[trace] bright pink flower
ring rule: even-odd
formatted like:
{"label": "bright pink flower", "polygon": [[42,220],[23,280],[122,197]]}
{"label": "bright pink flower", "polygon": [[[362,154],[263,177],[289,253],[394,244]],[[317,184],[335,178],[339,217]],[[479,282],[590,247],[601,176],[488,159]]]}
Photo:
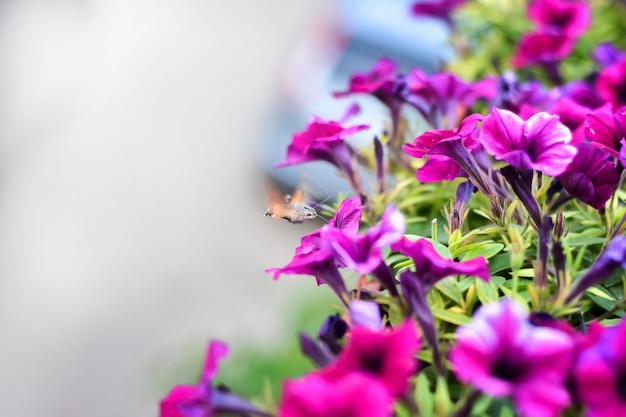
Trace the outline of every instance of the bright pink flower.
{"label": "bright pink flower", "polygon": [[596,79],[596,88],[599,96],[612,105],[614,109],[626,105],[626,59],[622,59],[601,70]]}
{"label": "bright pink flower", "polygon": [[525,121],[510,111],[494,108],[484,120],[480,130],[479,141],[488,153],[522,171],[537,170],[553,177],[564,172],[567,166],[573,159],[576,153],[576,148],[567,144],[571,141],[571,131],[560,122],[558,117],[544,112],[537,113]]}
{"label": "bright pink flower", "polygon": [[219,413],[231,413],[239,415],[246,415],[250,414],[267,416],[268,414],[257,408],[245,400],[221,389],[212,387],[212,381],[217,372],[219,361],[228,355],[228,346],[220,341],[212,341],[207,350],[206,357],[199,383],[195,385],[178,385],[171,390],[167,397],[162,400],[160,406],[160,417],[209,417]]}
{"label": "bright pink flower", "polygon": [[316,373],[310,374],[300,379],[285,381],[283,391],[278,410],[278,417],[391,417],[393,413],[393,399],[386,387],[376,378],[361,372],[351,372],[331,381]]}
{"label": "bright pink flower", "polygon": [[339,381],[343,378],[355,372],[364,373],[381,381],[391,395],[395,397],[401,397],[406,391],[409,379],[417,370],[417,362],[416,355],[420,346],[420,341],[416,331],[415,324],[408,319],[399,328],[376,330],[361,326],[352,327],[348,335],[348,342],[335,361],[319,372],[328,381]]}
{"label": "bright pink flower", "polygon": [[[620,417],[626,415],[626,354],[626,321],[622,320],[618,325],[601,329],[599,336],[588,346],[579,355],[574,366],[574,379],[578,398],[586,408],[586,417]],[[594,327],[602,327],[595,322]]]}
{"label": "bright pink flower", "polygon": [[573,49],[575,42],[575,38],[561,34],[555,34],[540,32],[531,32],[523,35],[518,44],[511,62],[514,68],[524,68],[534,64],[552,64],[562,60],[568,56]]}
{"label": "bright pink flower", "polygon": [[548,113],[558,116],[561,123],[565,125],[572,133],[571,145],[575,145],[584,141],[585,122],[587,114],[592,112],[591,108],[578,103],[571,98],[564,95],[557,103],[548,109]]}
{"label": "bright pink flower", "polygon": [[468,1],[466,0],[435,0],[426,2],[421,1],[413,3],[412,11],[414,15],[434,17],[439,18],[451,24],[451,15],[454,10]]}
{"label": "bright pink flower", "polygon": [[595,146],[603,150],[616,157],[620,157],[620,150],[622,147],[621,141],[626,137],[626,107],[622,107],[612,114],[608,113],[602,109],[587,116],[585,123],[585,137]]}
{"label": "bright pink flower", "polygon": [[565,385],[573,356],[574,342],[568,334],[558,330],[546,327],[536,327],[530,324],[527,316],[520,306],[510,300],[506,300],[483,305],[474,316],[469,324],[459,327],[456,333],[456,342],[450,353],[450,360],[454,372],[461,382],[470,384],[492,397],[511,396],[516,409],[521,416],[532,417],[556,417],[571,402]]}
{"label": "bright pink flower", "polygon": [[397,64],[393,61],[387,58],[383,58],[376,62],[376,63],[371,71],[367,73],[356,73],[351,77],[350,84],[347,91],[334,93],[334,97],[342,97],[356,93],[369,93],[382,99],[388,94],[392,95],[396,88],[396,76]]}
{"label": "bright pink flower", "polygon": [[589,6],[585,1],[575,0],[534,0],[529,4],[528,11],[528,16],[530,20],[534,22],[540,31],[559,34],[564,34],[570,36],[579,36],[584,33],[589,26],[591,21],[591,11]]}
{"label": "bright pink flower", "polygon": [[479,277],[485,281],[489,281],[490,275],[487,263],[484,257],[478,257],[466,261],[456,262],[450,259],[443,258],[434,248],[432,244],[429,240],[422,238],[414,241],[406,238],[392,245],[392,250],[400,252],[413,260],[415,267],[415,271],[411,274],[429,289],[437,282],[446,277],[456,275],[466,275]]}

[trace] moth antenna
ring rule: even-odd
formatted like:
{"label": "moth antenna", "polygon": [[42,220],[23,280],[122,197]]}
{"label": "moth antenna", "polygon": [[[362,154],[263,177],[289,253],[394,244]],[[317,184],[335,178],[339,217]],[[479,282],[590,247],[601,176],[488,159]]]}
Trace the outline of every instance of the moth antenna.
{"label": "moth antenna", "polygon": [[327,223],[329,222],[329,220],[319,214],[317,214],[317,218],[318,217]]}

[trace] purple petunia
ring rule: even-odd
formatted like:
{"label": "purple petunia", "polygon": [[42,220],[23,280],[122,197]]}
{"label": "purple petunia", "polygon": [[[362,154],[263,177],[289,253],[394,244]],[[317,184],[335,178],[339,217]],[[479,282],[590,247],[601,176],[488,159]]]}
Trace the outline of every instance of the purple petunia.
{"label": "purple petunia", "polygon": [[467,2],[467,0],[437,0],[433,1],[425,2],[422,1],[414,3],[412,7],[413,15],[434,17],[442,19],[450,24],[451,22],[451,15],[453,10]]}
{"label": "purple petunia", "polygon": [[626,415],[626,354],[626,321],[622,319],[618,325],[606,328],[597,323],[591,323],[590,334],[597,333],[579,355],[574,366],[573,374],[578,399],[586,407],[586,417],[618,417]]}
{"label": "purple petunia", "polygon": [[596,79],[596,88],[599,96],[612,105],[614,109],[626,105],[626,57],[602,69]]}
{"label": "purple petunia", "polygon": [[573,357],[574,345],[573,339],[566,333],[549,327],[538,327],[531,325],[526,314],[519,305],[509,299],[482,306],[474,316],[469,324],[459,327],[456,333],[456,342],[450,353],[450,359],[454,373],[461,381],[472,385],[482,392],[494,397],[511,396],[519,415],[529,417],[556,417],[570,402],[569,394],[565,384]]}
{"label": "purple petunia", "polygon": [[576,147],[567,144],[571,141],[571,131],[560,122],[558,117],[544,112],[537,113],[525,121],[510,111],[494,108],[484,120],[480,130],[479,140],[487,152],[497,159],[502,160],[521,171],[537,170],[551,176],[556,176],[564,172],[567,166],[573,159],[576,153]]}
{"label": "purple petunia", "polygon": [[626,136],[626,107],[622,107],[612,114],[601,109],[588,115],[585,122],[585,136],[592,144],[614,156],[619,157],[622,146],[621,142]]}
{"label": "purple petunia", "polygon": [[614,162],[610,159],[609,154],[587,143],[580,143],[577,147],[577,154],[567,168],[566,171],[557,177],[562,186],[565,188],[570,195],[587,204],[599,210],[604,208],[606,202],[612,195],[619,181],[619,176]]}
{"label": "purple petunia", "polygon": [[231,413],[235,415],[247,415],[251,414],[267,416],[269,415],[245,400],[219,388],[212,387],[212,381],[217,372],[219,361],[228,355],[228,347],[225,343],[218,341],[212,341],[207,350],[205,361],[198,385],[179,385],[173,388],[167,396],[160,403],[160,417],[208,417],[220,413]]}
{"label": "purple petunia", "polygon": [[547,65],[556,63],[569,55],[573,49],[575,42],[575,38],[563,34],[559,34],[542,32],[532,32],[523,35],[518,44],[511,62],[514,68],[523,68],[535,64]]}

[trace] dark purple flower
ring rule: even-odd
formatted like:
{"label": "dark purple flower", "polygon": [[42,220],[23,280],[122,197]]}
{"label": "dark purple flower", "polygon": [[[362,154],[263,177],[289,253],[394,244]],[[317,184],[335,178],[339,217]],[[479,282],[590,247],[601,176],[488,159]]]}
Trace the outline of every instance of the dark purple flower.
{"label": "dark purple flower", "polygon": [[337,294],[341,301],[347,304],[349,297],[344,281],[338,269],[334,258],[330,253],[320,250],[304,254],[294,256],[289,264],[282,268],[276,268],[268,269],[264,272],[272,274],[275,280],[282,274],[301,275],[312,275],[316,278],[318,285],[324,283],[330,286],[333,291]]}
{"label": "dark purple flower", "polygon": [[521,82],[517,79],[517,75],[512,71],[506,71],[497,79],[496,92],[492,99],[487,101],[491,106],[511,111],[518,114],[524,105],[534,108],[545,108],[551,105],[558,96],[555,96],[554,91],[547,91],[541,83],[535,80]]}
{"label": "dark purple flower", "polygon": [[352,327],[348,335],[348,342],[336,360],[325,368],[320,370],[320,374],[330,381],[339,380],[352,372],[361,372],[374,377],[379,380],[385,385],[392,396],[400,398],[407,390],[409,379],[417,370],[416,355],[420,346],[420,341],[416,331],[415,324],[407,319],[403,324],[393,329],[386,328],[375,330],[362,326]]}
{"label": "dark purple flower", "polygon": [[283,386],[282,394],[278,409],[280,417],[391,417],[393,413],[393,398],[383,383],[376,378],[362,372],[352,372],[331,381],[315,372],[299,379],[286,381]]}
{"label": "dark purple flower", "polygon": [[360,193],[360,181],[354,168],[354,150],[344,141],[358,132],[369,128],[369,125],[357,125],[345,127],[334,121],[325,121],[315,116],[304,131],[294,134],[291,143],[288,147],[286,160],[276,165],[278,167],[290,166],[318,160],[329,162],[343,172],[356,192]]}
{"label": "dark purple flower", "polygon": [[560,183],[570,195],[591,206],[599,210],[604,208],[606,202],[612,195],[619,181],[619,175],[614,163],[607,153],[587,143],[581,143],[577,145],[578,152],[567,168],[566,171],[557,177]]}
{"label": "dark purple flower", "polygon": [[612,44],[608,42],[603,42],[596,46],[596,47],[592,53],[592,58],[602,67],[607,67],[620,60],[626,59],[626,51],[619,50]]}
{"label": "dark purple flower", "polygon": [[267,416],[269,415],[245,400],[218,388],[212,387],[212,381],[217,372],[219,361],[228,355],[228,347],[225,343],[218,341],[212,341],[207,350],[205,361],[198,385],[179,385],[173,388],[167,396],[160,403],[160,417],[209,417],[219,413],[231,413],[237,415],[250,415],[250,414]]}
{"label": "dark purple flower", "polygon": [[461,382],[470,384],[486,394],[494,397],[511,396],[519,416],[538,417],[557,417],[563,409],[569,405],[570,399],[565,385],[573,355],[574,343],[568,334],[551,328],[534,326],[529,323],[527,315],[520,306],[509,299],[484,305],[473,316],[471,323],[457,328],[456,341],[450,352],[450,360],[454,372]]}
{"label": "dark purple flower", "polygon": [[588,115],[585,124],[585,137],[595,146],[603,150],[616,157],[620,157],[620,150],[622,146],[621,142],[626,136],[626,107],[622,107],[612,114],[607,112],[602,109]]}
{"label": "dark purple flower", "polygon": [[413,3],[412,11],[414,15],[434,17],[441,19],[451,24],[451,15],[454,10],[468,1],[466,0],[432,0],[430,1],[421,1]]}
{"label": "dark purple flower", "polygon": [[591,18],[591,11],[589,6],[585,1],[575,0],[534,0],[529,4],[528,11],[528,16],[530,20],[534,22],[536,26],[540,31],[544,32],[567,35],[576,37],[584,33],[590,24]]}
{"label": "dark purple flower", "polygon": [[577,278],[566,299],[566,303],[571,302],[593,285],[600,283],[609,277],[615,269],[620,268],[626,269],[626,236],[618,235],[611,240],[605,249],[596,259],[588,270],[581,277]]}
{"label": "dark purple flower", "polygon": [[581,80],[574,80],[563,85],[560,89],[561,93],[561,97],[568,97],[581,106],[592,109],[597,109],[605,104],[604,100],[600,97],[598,95],[593,85]]}
{"label": "dark purple flower", "polygon": [[518,44],[511,62],[514,68],[524,68],[536,64],[540,64],[548,67],[562,60],[569,55],[573,49],[575,42],[575,38],[562,34],[556,34],[541,32],[533,32],[523,34]]}
{"label": "dark purple flower", "polygon": [[596,88],[599,96],[606,101],[610,103],[613,107],[615,109],[626,105],[626,59],[622,59],[601,70],[596,79]]}
{"label": "dark purple flower", "polygon": [[558,117],[544,112],[537,113],[525,121],[510,111],[494,108],[484,120],[480,130],[479,140],[487,152],[497,159],[502,160],[522,171],[537,170],[553,177],[562,173],[575,156],[576,148],[567,144],[571,141],[571,131],[560,122]]}
{"label": "dark purple flower", "polygon": [[591,323],[596,327],[601,328],[598,336],[594,342],[582,350],[575,363],[573,372],[577,396],[579,400],[585,407],[587,417],[616,417],[626,415],[626,354],[626,321],[622,319],[619,324],[604,329],[597,323]]}

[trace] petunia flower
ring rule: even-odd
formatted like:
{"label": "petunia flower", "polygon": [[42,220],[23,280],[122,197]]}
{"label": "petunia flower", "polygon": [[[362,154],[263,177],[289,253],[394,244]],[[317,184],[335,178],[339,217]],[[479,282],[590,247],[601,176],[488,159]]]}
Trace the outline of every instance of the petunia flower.
{"label": "petunia flower", "polygon": [[588,115],[585,122],[585,136],[592,144],[614,156],[619,158],[622,145],[621,142],[626,136],[626,106],[618,109],[615,113],[611,114],[602,109]]}
{"label": "petunia flower", "polygon": [[373,330],[380,330],[383,326],[379,305],[374,302],[358,300],[352,300],[350,304],[350,321],[352,326],[364,326]]}
{"label": "petunia flower", "polygon": [[[429,160],[416,174],[417,179],[431,182],[437,179],[442,180],[454,176],[463,176],[467,175],[477,188],[487,195],[492,195],[495,191],[492,183],[480,167],[473,153],[478,153],[481,148],[480,143],[475,140],[473,136],[478,124],[484,117],[479,114],[472,114],[464,119],[458,128],[453,130],[437,130],[429,131],[419,136],[411,143],[403,144],[403,151],[412,157],[421,158],[428,156]],[[450,170],[448,177],[443,170],[445,165],[449,166]],[[452,165],[449,160],[454,161]]]}
{"label": "petunia flower", "polygon": [[362,124],[345,127],[335,121],[325,121],[318,117],[314,117],[308,124],[306,129],[293,135],[291,143],[288,147],[286,160],[275,165],[279,167],[297,165],[308,162],[321,160],[330,163],[339,169],[346,177],[356,192],[360,194],[360,181],[354,168],[354,150],[344,141],[360,131],[368,129],[369,125]]}
{"label": "petunia flower", "polygon": [[281,275],[285,274],[296,275],[314,275],[319,286],[323,283],[327,284],[335,292],[342,302],[347,304],[348,296],[348,292],[342,277],[335,262],[335,258],[329,253],[325,251],[320,250],[312,252],[294,256],[289,264],[282,268],[274,268],[268,269],[264,272],[272,274],[275,280]]}
{"label": "petunia flower", "polygon": [[351,77],[349,86],[346,91],[332,93],[336,97],[342,97],[357,93],[363,93],[370,94],[376,97],[384,103],[388,105],[388,100],[395,100],[394,96],[398,87],[397,69],[397,64],[389,58],[380,58],[375,64],[370,72],[362,73],[356,73]]}
{"label": "petunia flower", "polygon": [[591,11],[589,6],[585,1],[575,0],[534,0],[530,2],[527,12],[529,19],[535,24],[538,30],[549,33],[562,34],[575,37],[579,36],[585,32],[589,26],[591,21]]}
{"label": "petunia flower", "polygon": [[348,335],[348,342],[335,361],[319,371],[324,378],[330,381],[337,381],[354,372],[364,373],[382,382],[392,396],[399,397],[406,392],[410,378],[417,370],[417,364],[416,355],[419,349],[420,343],[414,323],[407,319],[404,323],[395,328],[373,329],[363,326],[352,327]]}
{"label": "petunia flower", "polygon": [[599,73],[596,79],[596,88],[599,96],[612,105],[614,109],[621,107],[626,105],[626,58],[618,61],[602,69]]}
{"label": "petunia flower", "polygon": [[412,14],[419,16],[425,16],[438,18],[443,20],[450,24],[452,23],[451,15],[454,10],[468,1],[466,0],[434,0],[436,1],[422,2],[424,1],[415,2],[412,7]]}
{"label": "petunia flower", "polygon": [[404,98],[409,103],[413,105],[434,128],[450,128],[457,125],[457,117],[459,110],[471,106],[478,97],[473,91],[472,86],[451,73],[437,73],[429,75],[418,69],[412,69],[407,78],[407,93]]}
{"label": "petunia flower", "polygon": [[486,151],[497,159],[502,160],[521,171],[537,170],[551,176],[556,176],[564,172],[567,166],[573,159],[576,153],[576,148],[568,144],[571,140],[571,131],[559,121],[558,117],[544,112],[537,113],[525,121],[510,111],[494,108],[484,120],[478,138]]}
{"label": "petunia flower", "polygon": [[320,237],[323,229],[335,229],[343,231],[344,233],[356,235],[358,231],[363,209],[364,208],[359,197],[355,196],[343,200],[339,205],[335,214],[328,222],[328,224],[302,237],[300,246],[296,248],[295,255],[301,255],[320,250]]}
{"label": "petunia flower", "polygon": [[563,96],[552,106],[546,111],[549,113],[558,116],[561,123],[571,130],[572,136],[571,145],[575,145],[584,141],[585,137],[585,122],[587,115],[593,111],[590,107],[580,104],[573,99],[567,96]]}
{"label": "petunia flower", "polygon": [[228,392],[212,386],[212,382],[217,372],[219,361],[228,355],[228,347],[225,343],[218,341],[212,341],[207,350],[205,361],[198,384],[194,385],[179,385],[173,388],[167,396],[160,403],[160,417],[209,417],[221,413],[230,413],[236,415],[246,416],[251,414],[269,416],[269,414],[259,409],[247,401]]}
{"label": "petunia flower", "polygon": [[443,258],[434,248],[433,244],[427,239],[422,238],[414,241],[405,237],[391,246],[392,250],[397,251],[407,256],[413,260],[415,267],[413,274],[417,280],[425,284],[427,288],[431,288],[438,281],[446,277],[456,275],[465,275],[478,277],[485,281],[489,281],[490,276],[487,262],[484,257],[477,257],[466,261],[456,262],[450,259]]}
{"label": "petunia flower", "polygon": [[[559,96],[556,95],[554,90],[546,90],[542,84],[536,80],[524,81],[519,81],[514,71],[505,71],[499,78],[495,79],[496,83],[495,85],[496,91],[488,101],[491,106],[511,111],[518,114],[523,106],[529,106],[533,108],[542,109],[551,105]],[[489,82],[483,83],[488,90],[492,89]]]}
{"label": "petunia flower", "polygon": [[600,329],[595,340],[578,355],[573,370],[576,392],[579,401],[584,405],[587,417],[617,417],[626,415],[626,356],[624,352],[626,348],[626,321],[622,319],[617,325],[604,328],[597,323],[591,323],[592,328]]}
{"label": "petunia flower", "polygon": [[[555,64],[567,57],[570,54],[574,47],[576,39],[568,35],[542,32],[531,32],[523,35],[519,41],[515,50],[511,63],[514,68],[524,68],[536,64],[543,65],[546,69],[551,70],[550,65]],[[557,82],[558,75],[552,74],[548,74]]]}
{"label": "petunia flower", "polygon": [[450,359],[453,371],[460,381],[471,385],[488,395],[495,397],[510,396],[519,415],[529,417],[557,417],[563,409],[569,405],[570,398],[565,384],[573,357],[574,342],[567,333],[549,327],[537,327],[530,324],[527,316],[520,306],[509,299],[484,305],[474,315],[471,322],[458,328],[456,334],[456,341],[450,352]]}
{"label": "petunia flower", "polygon": [[329,380],[321,375],[313,373],[299,379],[286,381],[283,386],[281,398],[278,408],[278,416],[283,417],[391,417],[393,413],[393,399],[386,387],[379,379],[362,372],[350,372],[339,378]]}
{"label": "petunia flower", "polygon": [[610,276],[616,268],[626,268],[626,236],[618,235],[613,238],[592,264],[588,270],[581,276],[575,282],[566,298],[566,303],[571,302],[586,290],[592,286],[602,282]]}
{"label": "petunia flower", "polygon": [[612,196],[620,178],[614,163],[607,153],[587,143],[581,143],[577,145],[577,154],[567,168],[566,171],[557,177],[560,184],[567,190],[568,194],[589,205],[599,210],[604,208],[606,202]]}
{"label": "petunia flower", "polygon": [[609,66],[618,61],[626,58],[626,51],[620,50],[612,44],[608,42],[604,42],[599,44],[598,44],[592,53],[592,57],[601,67],[605,67]]}
{"label": "petunia flower", "polygon": [[414,241],[404,238],[392,246],[392,250],[397,251],[411,258],[414,263],[415,271],[408,270],[401,273],[400,279],[403,295],[417,319],[422,329],[424,336],[433,352],[433,359],[435,367],[440,374],[444,372],[441,354],[438,341],[438,335],[433,315],[426,298],[428,293],[436,282],[446,277],[454,275],[465,275],[476,276],[486,281],[490,278],[489,270],[486,261],[483,257],[478,257],[468,261],[457,262],[441,257],[427,239],[420,239]]}
{"label": "petunia flower", "polygon": [[335,256],[341,264],[362,274],[373,273],[385,287],[395,296],[397,293],[394,280],[387,266],[383,264],[382,250],[402,237],[405,230],[405,220],[403,215],[392,206],[388,206],[378,224],[372,227],[364,234],[358,235],[331,228],[323,229],[320,238],[320,245],[322,249]]}

